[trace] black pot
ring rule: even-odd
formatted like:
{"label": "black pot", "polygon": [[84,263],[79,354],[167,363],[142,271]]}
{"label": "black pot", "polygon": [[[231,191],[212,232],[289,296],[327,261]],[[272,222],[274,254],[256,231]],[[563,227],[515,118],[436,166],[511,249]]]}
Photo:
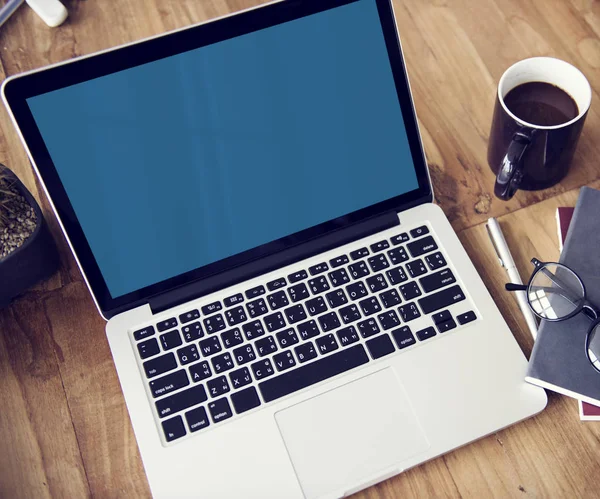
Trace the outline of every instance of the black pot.
{"label": "black pot", "polygon": [[57,248],[38,204],[31,194],[14,173],[4,166],[0,164],[0,170],[5,170],[13,181],[16,188],[35,212],[37,225],[33,233],[22,245],[0,261],[0,309],[6,306],[16,297],[41,280],[49,277],[59,268],[59,261]]}

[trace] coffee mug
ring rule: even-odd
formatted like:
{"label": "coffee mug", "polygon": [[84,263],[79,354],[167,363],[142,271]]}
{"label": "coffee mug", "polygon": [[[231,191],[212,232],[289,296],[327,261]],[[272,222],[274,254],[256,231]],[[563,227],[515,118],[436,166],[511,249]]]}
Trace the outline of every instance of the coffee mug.
{"label": "coffee mug", "polygon": [[583,73],[569,63],[551,57],[536,57],[517,62],[505,71],[499,82],[488,148],[488,163],[497,177],[494,190],[496,197],[505,200],[511,199],[517,189],[532,190],[544,189],[556,184],[567,174],[591,101],[591,88]]}

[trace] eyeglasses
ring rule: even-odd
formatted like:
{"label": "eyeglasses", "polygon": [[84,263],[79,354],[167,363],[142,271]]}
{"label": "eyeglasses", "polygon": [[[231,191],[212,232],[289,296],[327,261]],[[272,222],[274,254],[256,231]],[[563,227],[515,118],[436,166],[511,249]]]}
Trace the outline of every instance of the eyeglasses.
{"label": "eyeglasses", "polygon": [[553,322],[566,320],[583,311],[592,321],[585,340],[585,351],[592,366],[600,373],[600,309],[586,299],[585,287],[580,277],[568,267],[559,263],[542,262],[535,258],[530,261],[536,267],[527,285],[509,283],[505,285],[506,291],[525,291],[529,305],[535,315],[542,319]]}

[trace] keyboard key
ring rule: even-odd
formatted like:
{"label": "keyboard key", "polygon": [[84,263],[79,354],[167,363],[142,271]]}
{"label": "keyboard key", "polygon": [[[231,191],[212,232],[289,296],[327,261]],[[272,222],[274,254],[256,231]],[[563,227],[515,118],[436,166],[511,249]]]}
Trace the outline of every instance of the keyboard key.
{"label": "keyboard key", "polygon": [[365,247],[351,252],[350,255],[351,259],[354,261],[369,255],[369,250]]}
{"label": "keyboard key", "polygon": [[431,317],[435,324],[437,324],[452,320],[452,318],[451,314],[448,310],[444,310],[444,311],[434,313]]}
{"label": "keyboard key", "polygon": [[385,250],[385,249],[389,248],[390,245],[389,245],[388,241],[384,240],[378,242],[371,245],[370,246],[371,251],[374,253]]}
{"label": "keyboard key", "polygon": [[153,326],[148,326],[144,328],[139,330],[138,330],[133,333],[134,339],[137,341],[139,341],[155,334],[155,330]]}
{"label": "keyboard key", "polygon": [[240,293],[239,293],[232,296],[228,297],[223,300],[225,307],[229,307],[240,303],[244,301],[244,296]]}
{"label": "keyboard key", "polygon": [[357,332],[354,326],[350,326],[341,329],[337,331],[338,339],[342,347],[352,344],[358,341],[359,337]]}
{"label": "keyboard key", "polygon": [[392,285],[396,285],[401,283],[407,280],[408,278],[401,267],[399,266],[390,270],[386,271],[386,275],[387,275],[389,280]]}
{"label": "keyboard key", "polygon": [[257,320],[251,323],[243,324],[242,328],[246,336],[247,340],[251,341],[259,337],[264,335],[265,333],[263,326],[261,322]]}
{"label": "keyboard key", "polygon": [[394,310],[389,310],[377,316],[384,330],[388,330],[398,326],[400,324],[400,320]]}
{"label": "keyboard key", "polygon": [[385,308],[389,308],[397,305],[401,303],[401,299],[396,290],[392,289],[379,294],[379,297],[384,307]]}
{"label": "keyboard key", "polygon": [[325,295],[328,302],[331,308],[336,308],[348,302],[346,295],[342,289],[339,289],[328,293]]}
{"label": "keyboard key", "polygon": [[179,320],[181,324],[184,324],[196,319],[200,318],[200,312],[196,309],[194,309],[190,311],[183,314],[179,315]]}
{"label": "keyboard key", "polygon": [[416,259],[406,264],[405,266],[410,276],[414,278],[419,276],[427,272],[427,270],[422,260],[420,259]]}
{"label": "keyboard key", "polygon": [[197,431],[206,427],[210,425],[206,411],[204,407],[199,407],[185,413],[185,417],[187,421],[189,427],[192,432]]}
{"label": "keyboard key", "polygon": [[306,302],[306,307],[310,315],[314,316],[326,311],[327,310],[327,306],[324,300],[321,296],[319,296]]}
{"label": "keyboard key", "polygon": [[476,319],[476,315],[473,311],[469,311],[465,313],[458,315],[457,316],[458,323],[462,325],[473,321]]}
{"label": "keyboard key", "polygon": [[440,252],[437,252],[432,255],[427,255],[424,260],[426,261],[431,270],[435,270],[439,268],[443,267],[447,265],[447,263],[443,256]]}
{"label": "keyboard key", "polygon": [[263,298],[258,299],[251,302],[247,303],[246,307],[251,318],[255,318],[265,314],[269,311],[265,302]]}
{"label": "keyboard key", "polygon": [[407,241],[409,240],[409,237],[407,233],[402,233],[396,236],[395,236],[390,239],[393,245],[397,245]]}
{"label": "keyboard key", "polygon": [[359,302],[359,304],[362,310],[364,315],[367,316],[372,315],[382,310],[378,300],[376,296],[372,296]]}
{"label": "keyboard key", "polygon": [[284,310],[286,316],[288,320],[289,324],[294,324],[302,320],[306,319],[307,315],[302,304],[298,304],[288,308]]}
{"label": "keyboard key", "polygon": [[423,225],[423,226],[410,230],[410,235],[414,238],[416,238],[429,233],[429,230],[427,226]]}
{"label": "keyboard key", "polygon": [[236,346],[240,344],[244,341],[241,333],[239,328],[235,328],[221,333],[221,340],[225,348],[230,348]]}
{"label": "keyboard key", "polygon": [[159,332],[162,332],[172,328],[177,327],[177,321],[174,317],[162,321],[157,324],[157,328]]}
{"label": "keyboard key", "polygon": [[234,326],[238,324],[247,320],[247,317],[244,309],[242,306],[238,306],[238,307],[228,310],[225,313],[229,326]]}
{"label": "keyboard key", "polygon": [[294,348],[297,357],[300,363],[303,363],[316,357],[317,353],[312,342],[308,341],[308,342],[303,343]]}
{"label": "keyboard key", "polygon": [[281,348],[286,348],[293,345],[298,343],[299,339],[294,329],[290,328],[276,333],[276,337],[279,344]]}
{"label": "keyboard key", "polygon": [[182,327],[182,331],[185,341],[189,343],[189,342],[194,341],[203,337],[204,335],[200,322],[197,321],[190,324],[186,325]]}
{"label": "keyboard key", "polygon": [[221,395],[230,391],[230,388],[226,378],[224,375],[222,375],[207,382],[207,387],[211,398]]}
{"label": "keyboard key", "polygon": [[333,334],[328,334],[324,336],[317,339],[316,342],[318,351],[323,355],[324,354],[337,350],[339,347],[335,338]]}
{"label": "keyboard key", "polygon": [[267,297],[269,304],[272,310],[276,310],[283,307],[288,306],[289,302],[285,293],[285,291],[281,290],[272,294]]}
{"label": "keyboard key", "polygon": [[256,349],[258,352],[259,356],[263,357],[264,356],[277,351],[277,347],[274,340],[272,336],[268,336],[256,341],[255,344]]}
{"label": "keyboard key", "polygon": [[163,422],[162,421],[162,426],[166,441],[169,442],[181,437],[185,436],[186,432],[181,416],[176,417]]}
{"label": "keyboard key", "polygon": [[199,345],[201,353],[205,358],[216,353],[221,352],[222,348],[220,343],[218,337],[214,336],[215,337],[210,337],[200,341]]}
{"label": "keyboard key", "polygon": [[334,287],[337,287],[350,282],[350,278],[348,274],[344,268],[330,272],[328,275]]}
{"label": "keyboard key", "polygon": [[369,264],[373,272],[378,272],[388,267],[389,267],[389,262],[384,254],[379,254],[368,259]]}
{"label": "keyboard key", "polygon": [[324,272],[329,269],[327,263],[323,262],[322,263],[309,267],[309,272],[311,276],[317,275]]}
{"label": "keyboard key", "polygon": [[405,261],[409,259],[409,257],[404,248],[405,247],[397,247],[387,252],[388,255],[392,264],[392,265],[396,265]]}
{"label": "keyboard key", "polygon": [[368,293],[366,288],[362,282],[360,282],[349,285],[345,288],[348,294],[353,301],[365,297]]}
{"label": "keyboard key", "polygon": [[229,374],[231,385],[234,389],[238,389],[251,383],[252,380],[249,369],[247,367],[243,367],[243,368],[233,371]]}
{"label": "keyboard key", "polygon": [[376,334],[380,332],[380,329],[375,319],[372,318],[358,323],[358,328],[360,333],[363,338],[367,338]]}
{"label": "keyboard key", "polygon": [[309,293],[307,288],[304,283],[300,283],[294,286],[293,286],[288,289],[288,293],[291,299],[294,303],[309,297]]}
{"label": "keyboard key", "polygon": [[269,402],[312,385],[329,378],[347,371],[364,364],[369,361],[368,357],[363,346],[359,344],[342,350],[329,356],[316,360],[308,364],[301,366],[294,370],[266,380],[259,384],[259,388],[265,401]]}
{"label": "keyboard key", "polygon": [[177,350],[177,354],[182,365],[185,365],[195,361],[199,360],[200,356],[198,351],[196,345],[189,345]]}
{"label": "keyboard key", "polygon": [[399,350],[407,347],[416,343],[416,341],[413,335],[409,326],[404,326],[394,330],[391,333]]}
{"label": "keyboard key", "polygon": [[218,301],[217,301],[210,304],[206,305],[201,308],[201,310],[204,315],[208,315],[221,310],[222,306],[220,302]]}
{"label": "keyboard key", "polygon": [[259,380],[274,374],[274,370],[271,363],[269,359],[265,359],[251,365],[252,370],[256,379]]}
{"label": "keyboard key", "polygon": [[259,406],[261,403],[257,393],[256,388],[250,386],[249,388],[242,390],[231,395],[231,400],[234,407],[236,413],[240,414]]}
{"label": "keyboard key", "polygon": [[349,266],[350,273],[355,280],[367,276],[370,272],[365,262],[361,260],[360,262],[353,264]]}
{"label": "keyboard key", "polygon": [[291,274],[287,277],[290,283],[294,283],[304,279],[308,277],[308,275],[306,271],[305,270],[301,270]]}
{"label": "keyboard key", "polygon": [[164,395],[189,385],[189,380],[186,373],[183,369],[170,374],[152,381],[149,383],[150,389],[154,398]]}
{"label": "keyboard key", "polygon": [[459,285],[456,285],[433,294],[426,296],[418,301],[419,305],[425,314],[429,314],[442,308],[445,308],[455,303],[465,300],[465,296]]}
{"label": "keyboard key", "polygon": [[438,249],[438,247],[434,240],[432,236],[428,236],[415,241],[411,242],[406,245],[412,257],[414,258]]}
{"label": "keyboard key", "polygon": [[339,313],[345,325],[355,321],[360,319],[361,317],[360,311],[356,305],[350,305],[339,309]]}
{"label": "keyboard key", "polygon": [[197,385],[185,390],[161,399],[155,402],[155,404],[160,419],[170,415],[198,404],[207,400],[207,395],[204,386],[200,385]]}
{"label": "keyboard key", "polygon": [[389,354],[393,353],[395,349],[392,342],[390,338],[387,334],[383,334],[367,341],[366,345],[373,359],[377,359]]}
{"label": "keyboard key", "polygon": [[335,268],[348,263],[349,262],[349,258],[345,255],[341,255],[341,256],[331,259],[329,262],[332,268]]}
{"label": "keyboard key", "polygon": [[319,276],[318,278],[312,279],[308,281],[308,285],[313,294],[316,295],[324,292],[330,289],[329,284],[325,276]]}
{"label": "keyboard key", "polygon": [[272,332],[282,328],[286,326],[285,320],[280,312],[266,316],[263,319],[268,331]]}
{"label": "keyboard key", "polygon": [[301,338],[304,340],[312,338],[319,335],[320,331],[315,320],[311,320],[297,325],[297,328]]}
{"label": "keyboard key", "polygon": [[419,296],[422,294],[418,285],[415,281],[412,281],[400,286],[399,289],[401,293],[405,300],[411,300]]}
{"label": "keyboard key", "polygon": [[212,376],[212,372],[209,365],[207,361],[203,361],[193,365],[189,367],[189,371],[193,382],[198,382],[203,380]]}
{"label": "keyboard key", "polygon": [[403,321],[408,322],[417,318],[421,316],[421,315],[415,303],[413,302],[398,307],[398,311],[399,311]]}
{"label": "keyboard key", "polygon": [[432,337],[436,335],[436,333],[433,327],[429,327],[422,330],[416,332],[416,335],[420,341],[423,341]]}
{"label": "keyboard key", "polygon": [[208,404],[209,411],[212,419],[215,424],[219,422],[227,419],[232,416],[232,411],[227,398],[223,398],[212,402]]}
{"label": "keyboard key", "polygon": [[250,289],[245,292],[246,298],[249,299],[255,298],[264,294],[265,294],[266,290],[265,290],[264,286],[260,285]]}
{"label": "keyboard key", "polygon": [[174,330],[160,336],[160,339],[163,350],[167,351],[181,345],[182,344],[182,340],[178,330]]}
{"label": "keyboard key", "polygon": [[231,354],[228,352],[222,354],[214,356],[211,361],[215,373],[219,373],[230,370],[235,367]]}
{"label": "keyboard key", "polygon": [[419,280],[425,292],[429,292],[434,291],[441,288],[445,286],[457,282],[452,272],[449,268],[444,269],[424,277]]}
{"label": "keyboard key", "polygon": [[291,350],[287,350],[277,354],[273,356],[273,361],[277,370],[281,372],[290,368],[296,365],[296,363]]}
{"label": "keyboard key", "polygon": [[252,346],[253,345],[246,345],[241,347],[240,347],[233,350],[233,355],[238,365],[242,365],[247,363],[256,359],[256,355]]}
{"label": "keyboard key", "polygon": [[138,351],[141,359],[145,359],[152,356],[156,355],[160,352],[160,348],[155,338],[150,338],[152,339],[137,344]]}
{"label": "keyboard key", "polygon": [[371,292],[372,293],[376,293],[388,287],[388,285],[383,275],[384,274],[379,273],[366,279],[367,285]]}
{"label": "keyboard key", "polygon": [[225,329],[226,325],[221,314],[218,314],[204,319],[204,324],[206,331],[210,334],[215,333],[221,330]]}
{"label": "keyboard key", "polygon": [[319,324],[321,325],[321,329],[325,332],[330,331],[341,325],[337,315],[335,312],[328,312],[330,313],[319,316]]}
{"label": "keyboard key", "polygon": [[453,329],[457,327],[456,323],[453,318],[445,322],[439,323],[436,324],[436,325],[438,332],[443,333]]}
{"label": "keyboard key", "polygon": [[271,281],[267,283],[267,289],[270,291],[274,291],[282,287],[286,286],[287,283],[285,278],[282,278],[284,277]]}

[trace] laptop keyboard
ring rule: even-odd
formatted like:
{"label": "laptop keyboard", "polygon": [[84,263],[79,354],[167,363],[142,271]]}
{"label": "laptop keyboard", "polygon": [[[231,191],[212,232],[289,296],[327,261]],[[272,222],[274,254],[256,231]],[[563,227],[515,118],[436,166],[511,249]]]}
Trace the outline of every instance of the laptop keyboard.
{"label": "laptop keyboard", "polygon": [[[403,233],[281,277],[218,301],[212,302],[135,331],[132,335],[149,391],[165,440],[169,442],[220,423],[319,382],[430,339],[476,319],[476,314],[470,309],[453,316],[447,308],[464,300],[465,295],[427,226],[423,225]],[[427,327],[414,328],[411,322],[426,315],[431,316]]]}

